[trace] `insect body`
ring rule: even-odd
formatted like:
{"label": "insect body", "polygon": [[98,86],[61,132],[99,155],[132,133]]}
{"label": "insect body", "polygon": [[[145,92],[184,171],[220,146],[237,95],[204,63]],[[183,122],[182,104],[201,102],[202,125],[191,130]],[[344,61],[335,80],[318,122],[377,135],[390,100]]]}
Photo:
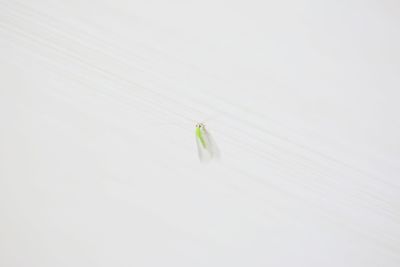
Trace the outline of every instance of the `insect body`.
{"label": "insect body", "polygon": [[195,132],[199,158],[201,162],[206,162],[219,157],[219,152],[217,147],[213,139],[210,134],[206,129],[204,124],[203,123],[199,123],[197,124],[196,125],[196,130]]}

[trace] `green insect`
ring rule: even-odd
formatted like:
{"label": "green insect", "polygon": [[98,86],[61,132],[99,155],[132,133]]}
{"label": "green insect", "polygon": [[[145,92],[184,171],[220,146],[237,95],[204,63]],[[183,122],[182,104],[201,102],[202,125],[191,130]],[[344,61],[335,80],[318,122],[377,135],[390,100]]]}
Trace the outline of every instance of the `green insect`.
{"label": "green insect", "polygon": [[203,123],[197,123],[195,132],[196,140],[198,151],[199,158],[201,162],[207,162],[213,159],[215,159],[219,158],[219,151],[213,139]]}

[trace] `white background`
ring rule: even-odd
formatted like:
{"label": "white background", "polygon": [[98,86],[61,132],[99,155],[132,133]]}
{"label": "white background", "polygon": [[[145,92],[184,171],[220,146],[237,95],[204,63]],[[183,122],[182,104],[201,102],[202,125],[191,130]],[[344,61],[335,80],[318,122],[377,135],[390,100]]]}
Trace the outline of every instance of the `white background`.
{"label": "white background", "polygon": [[[95,1],[0,0],[0,267],[101,266],[341,266],[400,266],[400,48],[400,5],[398,1],[316,1],[308,0],[260,1],[137,1],[133,0]],[[203,120],[217,142],[222,154],[221,161],[205,165],[198,161],[194,136],[194,124]]]}

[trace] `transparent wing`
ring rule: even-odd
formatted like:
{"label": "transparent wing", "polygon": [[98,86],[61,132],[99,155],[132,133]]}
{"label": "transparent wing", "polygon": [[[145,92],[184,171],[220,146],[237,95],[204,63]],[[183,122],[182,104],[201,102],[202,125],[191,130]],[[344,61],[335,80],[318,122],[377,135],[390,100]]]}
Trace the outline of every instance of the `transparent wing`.
{"label": "transparent wing", "polygon": [[212,154],[208,148],[209,148],[207,141],[207,140],[204,139],[206,146],[207,147],[203,147],[202,143],[201,142],[197,136],[196,137],[196,142],[198,151],[198,155],[201,162],[209,162],[212,158]]}
{"label": "transparent wing", "polygon": [[208,162],[213,159],[218,159],[220,156],[219,150],[214,140],[210,134],[209,132],[204,129],[202,129],[202,136],[204,140],[205,144],[205,148],[202,144],[198,137],[196,135],[196,141],[198,152],[199,158],[201,162]]}
{"label": "transparent wing", "polygon": [[210,133],[206,130],[205,129],[203,134],[205,140],[208,145],[208,149],[210,154],[211,154],[212,158],[217,159],[221,158],[220,157],[220,152],[218,147],[214,139]]}

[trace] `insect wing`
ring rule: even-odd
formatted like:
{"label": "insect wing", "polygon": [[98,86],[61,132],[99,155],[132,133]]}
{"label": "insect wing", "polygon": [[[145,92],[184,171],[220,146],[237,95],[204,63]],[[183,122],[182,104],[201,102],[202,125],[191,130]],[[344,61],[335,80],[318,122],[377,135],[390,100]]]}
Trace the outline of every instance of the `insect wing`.
{"label": "insect wing", "polygon": [[211,160],[212,158],[212,153],[210,152],[208,144],[206,139],[205,139],[203,135],[203,138],[205,146],[203,144],[198,136],[196,134],[196,142],[198,151],[198,155],[201,162],[207,162]]}
{"label": "insect wing", "polygon": [[204,137],[205,141],[208,145],[207,149],[208,149],[211,156],[211,157],[215,159],[219,159],[220,157],[220,152],[213,137],[212,136],[207,130],[204,130]]}
{"label": "insect wing", "polygon": [[201,162],[207,162],[213,159],[218,158],[220,154],[215,142],[211,135],[206,129],[202,128],[201,130],[200,128],[201,134],[202,141],[201,139],[200,141],[200,137],[196,135],[196,143],[197,145],[199,158]]}

